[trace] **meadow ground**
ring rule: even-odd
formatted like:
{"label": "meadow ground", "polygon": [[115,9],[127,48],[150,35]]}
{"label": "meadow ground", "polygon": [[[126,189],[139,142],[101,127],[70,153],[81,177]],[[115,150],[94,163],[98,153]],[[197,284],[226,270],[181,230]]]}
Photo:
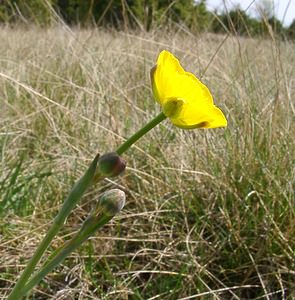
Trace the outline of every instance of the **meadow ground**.
{"label": "meadow ground", "polygon": [[127,203],[121,214],[116,217],[93,238],[74,253],[36,288],[29,299],[283,299],[295,299],[295,266],[294,135],[295,55],[293,43],[270,38],[256,39],[206,34],[196,36],[182,29],[175,32],[128,33],[97,30],[85,30],[62,27],[49,29],[0,29],[0,272],[0,298],[4,299],[47,229],[71,186],[84,171],[95,154],[114,150],[120,143],[147,122],[161,110],[152,97],[148,72],[155,62],[161,49],[168,49],[180,59],[184,67],[198,76],[212,91],[216,104],[222,108],[228,119],[228,129],[183,131],[166,121],[149,133],[124,155],[128,167],[124,174],[115,180],[107,180],[91,188],[82,200],[51,249],[58,247],[77,229],[91,208],[92,203],[105,190],[111,187],[120,187],[127,192]]}

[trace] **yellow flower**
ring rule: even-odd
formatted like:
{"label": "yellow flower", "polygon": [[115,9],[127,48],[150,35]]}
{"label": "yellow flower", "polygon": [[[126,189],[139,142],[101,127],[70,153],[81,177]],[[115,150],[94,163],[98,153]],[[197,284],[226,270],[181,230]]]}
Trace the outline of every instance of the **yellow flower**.
{"label": "yellow flower", "polygon": [[169,52],[165,50],[159,54],[156,66],[153,67],[151,71],[151,77],[153,93],[156,99],[162,107],[163,113],[170,119],[172,123],[178,127],[186,129],[199,128],[210,128],[223,127],[227,126],[227,121],[224,115],[220,109],[214,105],[211,93],[206,86],[202,83],[191,73],[185,71],[180,64],[177,58],[176,58]]}

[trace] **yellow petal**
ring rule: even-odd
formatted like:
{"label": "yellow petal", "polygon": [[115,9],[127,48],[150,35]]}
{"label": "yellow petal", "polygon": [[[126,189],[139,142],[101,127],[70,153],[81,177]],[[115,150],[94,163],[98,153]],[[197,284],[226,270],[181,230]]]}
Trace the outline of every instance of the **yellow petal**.
{"label": "yellow petal", "polygon": [[186,72],[184,70],[181,66],[177,58],[176,58],[169,52],[165,50],[161,52],[157,61],[157,65],[151,70],[151,75],[153,92],[155,97],[160,104],[163,104],[167,99],[172,98],[181,98],[187,100],[190,98],[194,101],[197,99],[200,101],[204,101],[209,104],[213,103],[212,97],[207,87],[196,78],[192,73]]}
{"label": "yellow petal", "polygon": [[170,118],[171,122],[178,127],[185,129],[203,128],[207,128],[226,127],[227,125],[227,121],[222,111],[217,107],[213,105],[205,107],[198,107],[197,105],[187,104],[183,108],[180,114],[175,118]]}
{"label": "yellow petal", "polygon": [[155,74],[157,67],[157,65],[155,65],[150,71],[150,75],[152,87],[153,94],[156,100],[160,103],[161,103],[159,97],[158,89],[157,88],[155,78]]}
{"label": "yellow petal", "polygon": [[177,72],[181,73],[185,72],[180,63],[178,59],[168,51],[164,50],[159,54],[158,58],[157,63],[158,66],[162,66],[164,65],[167,69],[168,72],[168,67],[170,72]]}
{"label": "yellow petal", "polygon": [[169,52],[164,50],[160,53],[157,61],[157,65],[151,70],[151,76],[153,92],[155,97],[158,102],[162,104],[166,98],[169,98],[169,95],[173,96],[175,90],[174,88],[177,83],[177,79],[176,76],[185,73],[184,69],[182,68],[177,58],[176,58]]}
{"label": "yellow petal", "polygon": [[171,95],[169,94],[170,97],[175,97],[185,99],[187,103],[197,103],[199,107],[201,105],[209,106],[213,105],[213,99],[211,94],[208,88],[191,73],[186,72],[183,74],[174,76],[174,85],[170,89]]}

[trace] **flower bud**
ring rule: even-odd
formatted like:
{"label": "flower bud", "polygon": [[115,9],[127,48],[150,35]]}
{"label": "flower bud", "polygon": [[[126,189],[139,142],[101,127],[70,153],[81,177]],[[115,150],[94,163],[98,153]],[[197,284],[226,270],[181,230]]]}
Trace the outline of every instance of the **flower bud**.
{"label": "flower bud", "polygon": [[117,189],[113,189],[107,191],[100,197],[98,205],[99,207],[103,208],[104,212],[109,215],[113,216],[120,212],[124,206],[126,197],[124,191]]}
{"label": "flower bud", "polygon": [[120,174],[125,170],[126,166],[126,164],[116,152],[111,152],[103,155],[99,158],[98,163],[98,170],[101,175],[108,177],[114,177]]}

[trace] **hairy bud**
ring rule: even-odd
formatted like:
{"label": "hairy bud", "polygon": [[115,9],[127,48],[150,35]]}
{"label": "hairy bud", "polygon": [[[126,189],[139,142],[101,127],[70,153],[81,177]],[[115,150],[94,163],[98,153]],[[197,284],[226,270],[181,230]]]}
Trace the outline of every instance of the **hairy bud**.
{"label": "hairy bud", "polygon": [[107,191],[103,193],[99,200],[98,206],[103,208],[104,212],[108,214],[109,215],[113,216],[120,212],[124,206],[126,197],[124,191],[117,189],[113,189]]}
{"label": "hairy bud", "polygon": [[99,158],[98,163],[98,172],[102,175],[106,177],[114,177],[120,174],[125,170],[126,166],[126,164],[116,152],[111,152],[103,155]]}

